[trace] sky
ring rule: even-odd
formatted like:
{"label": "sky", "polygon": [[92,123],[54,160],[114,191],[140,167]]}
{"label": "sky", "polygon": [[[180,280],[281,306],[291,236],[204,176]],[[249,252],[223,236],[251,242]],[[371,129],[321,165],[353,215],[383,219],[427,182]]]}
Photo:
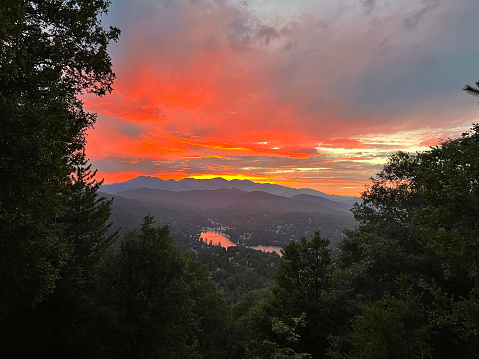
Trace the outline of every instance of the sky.
{"label": "sky", "polygon": [[469,130],[479,117],[478,99],[465,93],[462,88],[479,80],[479,0],[128,0],[113,0],[108,15],[102,18],[104,25],[116,25],[123,31],[118,42],[110,45],[109,50],[117,77],[112,94],[102,97],[84,96],[86,110],[98,113],[97,123],[88,135],[86,153],[104,183],[122,182],[140,175],[155,176],[164,179],[205,178],[246,179],[263,183],[275,183],[296,188],[311,188],[331,194],[358,195],[387,161],[387,156],[396,151],[420,152]]}

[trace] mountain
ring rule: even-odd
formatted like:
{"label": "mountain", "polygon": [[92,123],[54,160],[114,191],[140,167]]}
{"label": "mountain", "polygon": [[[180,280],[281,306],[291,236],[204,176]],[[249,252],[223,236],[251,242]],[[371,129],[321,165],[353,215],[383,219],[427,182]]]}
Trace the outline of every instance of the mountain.
{"label": "mountain", "polygon": [[347,204],[351,207],[359,199],[356,197],[332,195],[311,189],[304,188],[300,189],[296,189],[274,184],[269,184],[257,183],[247,180],[226,180],[221,178],[207,179],[200,180],[200,179],[187,178],[180,180],[163,180],[156,177],[144,176],[140,176],[133,179],[120,183],[106,184],[101,186],[101,191],[110,194],[132,190],[139,188],[147,188],[171,191],[179,192],[183,191],[202,190],[214,190],[222,188],[231,189],[235,188],[246,192],[260,191],[279,196],[290,197],[303,194],[322,197],[334,201]]}
{"label": "mountain", "polygon": [[[270,211],[296,211],[301,212],[306,211],[332,214],[338,211],[347,212],[350,208],[345,204],[329,200],[321,197],[305,195],[308,200],[275,195],[261,191],[255,191],[249,192],[240,190],[236,188],[231,189],[223,188],[212,190],[171,191],[147,188],[139,188],[134,190],[119,192],[115,194],[115,198],[120,197],[144,201],[161,203],[166,206],[176,207],[217,208],[231,209],[246,208],[267,210]],[[318,198],[315,200],[311,200],[312,197]]]}
{"label": "mountain", "polygon": [[120,197],[144,201],[151,202],[161,203],[166,206],[175,207],[181,207],[183,206],[199,208],[220,208],[235,202],[236,198],[241,197],[245,192],[238,189],[226,189],[226,188],[214,190],[201,190],[181,191],[177,192],[173,191],[147,188],[139,188],[132,190],[115,193],[115,198]]}
{"label": "mountain", "polygon": [[322,204],[330,208],[339,210],[344,211],[350,211],[351,209],[351,205],[347,203],[343,202],[335,201],[319,196],[315,195],[303,194],[298,194],[300,195],[295,195],[291,197],[293,199],[307,201],[317,202]]}
{"label": "mountain", "polygon": [[[269,245],[282,246],[292,240],[302,236],[311,237],[317,230],[324,236],[332,239],[335,244],[342,238],[342,231],[346,228],[352,228],[355,224],[352,214],[348,211],[349,205],[319,197],[291,198],[262,191],[246,191],[235,188],[222,188],[210,190],[192,190],[176,191],[146,188],[137,188],[132,190],[115,193],[112,208],[113,230],[121,227],[123,231],[137,227],[146,215],[154,216],[158,224],[169,224],[175,236],[183,238],[197,238],[204,227],[222,227],[221,231],[229,236],[233,242],[248,245]],[[106,193],[106,197],[113,197]]]}

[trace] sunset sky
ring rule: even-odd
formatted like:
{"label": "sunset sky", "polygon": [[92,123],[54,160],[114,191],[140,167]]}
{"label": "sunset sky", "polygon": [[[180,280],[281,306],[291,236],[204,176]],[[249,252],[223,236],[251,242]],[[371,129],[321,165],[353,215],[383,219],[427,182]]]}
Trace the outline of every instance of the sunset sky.
{"label": "sunset sky", "polygon": [[382,168],[388,154],[397,150],[418,151],[466,131],[479,119],[479,106],[476,99],[462,91],[463,86],[479,80],[479,0],[134,0],[112,0],[110,11],[103,21],[105,25],[115,24],[123,31],[120,40],[109,48],[117,77],[112,94],[101,98],[84,97],[85,109],[99,113],[97,123],[88,136],[87,155],[106,183],[121,182],[143,174],[164,179],[224,177],[275,183],[297,188],[305,187],[336,194],[359,195],[371,177]]}

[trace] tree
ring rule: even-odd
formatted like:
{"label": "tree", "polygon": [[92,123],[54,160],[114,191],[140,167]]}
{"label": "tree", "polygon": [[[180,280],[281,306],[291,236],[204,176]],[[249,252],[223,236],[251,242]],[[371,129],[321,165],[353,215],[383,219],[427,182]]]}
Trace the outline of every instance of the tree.
{"label": "tree", "polygon": [[34,307],[53,291],[61,268],[67,257],[64,243],[56,232],[55,221],[65,213],[65,197],[61,195],[69,185],[69,175],[82,158],[86,131],[95,121],[95,115],[84,111],[79,95],[86,92],[101,95],[110,92],[114,76],[106,49],[109,42],[118,38],[119,30],[115,28],[103,29],[98,15],[108,12],[109,0],[21,0],[4,0],[0,6],[0,134],[0,234],[0,284],[2,291],[0,298],[0,320],[18,310]]}
{"label": "tree", "polygon": [[[450,139],[426,151],[414,154],[399,152],[391,156],[382,171],[378,173],[362,196],[363,201],[355,206],[354,214],[360,225],[353,231],[347,232],[347,237],[341,245],[341,266],[344,272],[343,289],[349,287],[360,313],[352,321],[354,329],[349,341],[356,346],[356,353],[365,353],[367,343],[361,339],[373,331],[382,338],[384,357],[390,357],[391,351],[398,352],[397,343],[406,343],[417,335],[421,337],[420,347],[439,359],[453,356],[472,357],[477,351],[478,309],[479,231],[477,224],[479,201],[479,125],[474,125],[471,131],[456,139]],[[423,319],[417,322],[409,321],[408,331],[397,337],[373,320],[376,314],[391,319],[391,326],[401,325],[413,314]],[[407,278],[407,286],[398,284],[399,278]],[[400,347],[410,353],[418,347]],[[400,294],[406,286],[408,290],[408,295]]]}
{"label": "tree", "polygon": [[287,325],[282,321],[275,317],[271,317],[271,326],[272,332],[280,338],[281,344],[270,340],[260,338],[251,340],[247,348],[248,358],[257,359],[263,358],[274,359],[307,359],[311,358],[311,355],[307,353],[297,353],[294,349],[290,347],[299,342],[300,336],[297,332],[297,327],[306,327],[306,322],[305,320],[306,314],[302,313],[299,317],[290,319],[293,325]]}
{"label": "tree", "polygon": [[225,298],[217,289],[216,285],[210,280],[208,271],[206,266],[200,262],[188,256],[184,256],[186,262],[189,275],[188,283],[191,287],[191,296],[193,299],[193,315],[196,320],[196,326],[195,337],[197,342],[196,347],[197,352],[204,358],[218,359],[223,358],[231,358],[226,353],[226,328],[227,310]]}
{"label": "tree", "polygon": [[[430,344],[431,328],[428,322],[428,314],[427,309],[422,302],[420,295],[414,294],[412,287],[408,285],[408,276],[403,276],[398,284],[401,288],[396,296],[386,292],[382,298],[374,301],[367,301],[359,305],[360,311],[358,315],[354,317],[351,323],[350,340],[354,347],[354,352],[345,357],[349,359],[359,358],[366,359],[411,358],[434,358]],[[337,351],[331,348],[328,354],[333,358],[345,358]]]}
{"label": "tree", "polygon": [[281,250],[282,254],[282,260],[276,278],[278,286],[284,290],[293,292],[296,291],[305,291],[307,297],[313,301],[318,301],[323,291],[328,288],[332,271],[331,262],[331,251],[328,247],[330,243],[329,239],[322,238],[318,231],[316,232],[310,241],[303,237],[298,241],[292,241]]}
{"label": "tree", "polygon": [[[250,355],[261,357],[261,355],[282,357],[280,355],[301,356],[307,357],[308,353],[314,358],[324,358],[328,344],[328,336],[334,329],[332,321],[335,314],[332,309],[334,304],[329,293],[333,269],[329,241],[316,232],[310,240],[303,237],[283,247],[281,260],[276,277],[277,284],[271,289],[271,296],[266,298],[255,310],[251,315],[250,322],[251,338],[247,346]],[[285,334],[293,335],[298,340],[285,340]],[[271,318],[276,318],[272,323]]]}
{"label": "tree", "polygon": [[78,263],[84,269],[89,270],[97,262],[102,251],[103,251],[118,238],[118,231],[110,234],[107,234],[113,222],[108,222],[111,211],[110,207],[114,198],[108,200],[104,197],[97,198],[98,196],[97,192],[104,180],[97,182],[95,178],[97,171],[91,171],[91,164],[87,164],[87,160],[83,159],[76,167],[76,171],[70,175],[71,181],[67,195],[68,199],[66,206],[65,215],[61,218],[64,228],[63,236],[71,247],[73,251],[72,255]]}
{"label": "tree", "polygon": [[107,235],[109,226],[110,206],[112,200],[107,200],[103,197],[97,199],[97,191],[102,182],[97,182],[94,177],[97,171],[91,171],[91,166],[83,159],[72,175],[68,193],[62,194],[68,198],[65,214],[56,222],[56,231],[63,242],[66,255],[65,262],[59,272],[59,278],[55,282],[55,291],[37,305],[34,311],[29,310],[18,313],[6,321],[0,343],[4,355],[16,357],[28,357],[33,355],[43,357],[65,357],[72,358],[95,357],[99,354],[97,338],[92,334],[96,324],[97,306],[92,299],[92,279],[95,273],[95,267],[101,255],[117,237],[117,232]]}
{"label": "tree", "polygon": [[102,335],[109,344],[104,355],[108,357],[127,358],[191,358],[196,356],[196,348],[195,333],[198,328],[194,312],[193,288],[186,258],[173,245],[168,226],[154,227],[153,217],[147,217],[139,230],[129,232],[122,241],[120,249],[107,258],[99,274],[98,288],[98,303],[103,306],[103,323],[111,323]]}
{"label": "tree", "polygon": [[470,94],[477,97],[478,95],[479,97],[479,81],[476,81],[475,83],[475,87],[474,87],[470,85],[466,85],[463,89],[464,90]]}

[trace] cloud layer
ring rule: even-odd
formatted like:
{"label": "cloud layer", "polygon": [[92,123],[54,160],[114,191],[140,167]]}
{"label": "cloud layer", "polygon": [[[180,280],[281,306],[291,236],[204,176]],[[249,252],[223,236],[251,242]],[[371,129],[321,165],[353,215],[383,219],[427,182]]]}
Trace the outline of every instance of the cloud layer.
{"label": "cloud layer", "polygon": [[467,130],[478,116],[475,101],[461,91],[462,87],[479,79],[478,1],[472,0],[394,0],[262,2],[207,0],[142,0],[136,1],[114,0],[107,21],[122,28],[121,40],[111,50],[117,79],[114,94],[99,98],[85,97],[85,104],[88,109],[99,113],[97,124],[89,134],[87,154],[107,182],[122,181],[141,174],[177,179],[186,177],[207,178],[219,176],[278,183],[296,187],[310,187],[330,193],[358,195],[370,177],[381,168],[387,155],[396,150],[421,150]]}

